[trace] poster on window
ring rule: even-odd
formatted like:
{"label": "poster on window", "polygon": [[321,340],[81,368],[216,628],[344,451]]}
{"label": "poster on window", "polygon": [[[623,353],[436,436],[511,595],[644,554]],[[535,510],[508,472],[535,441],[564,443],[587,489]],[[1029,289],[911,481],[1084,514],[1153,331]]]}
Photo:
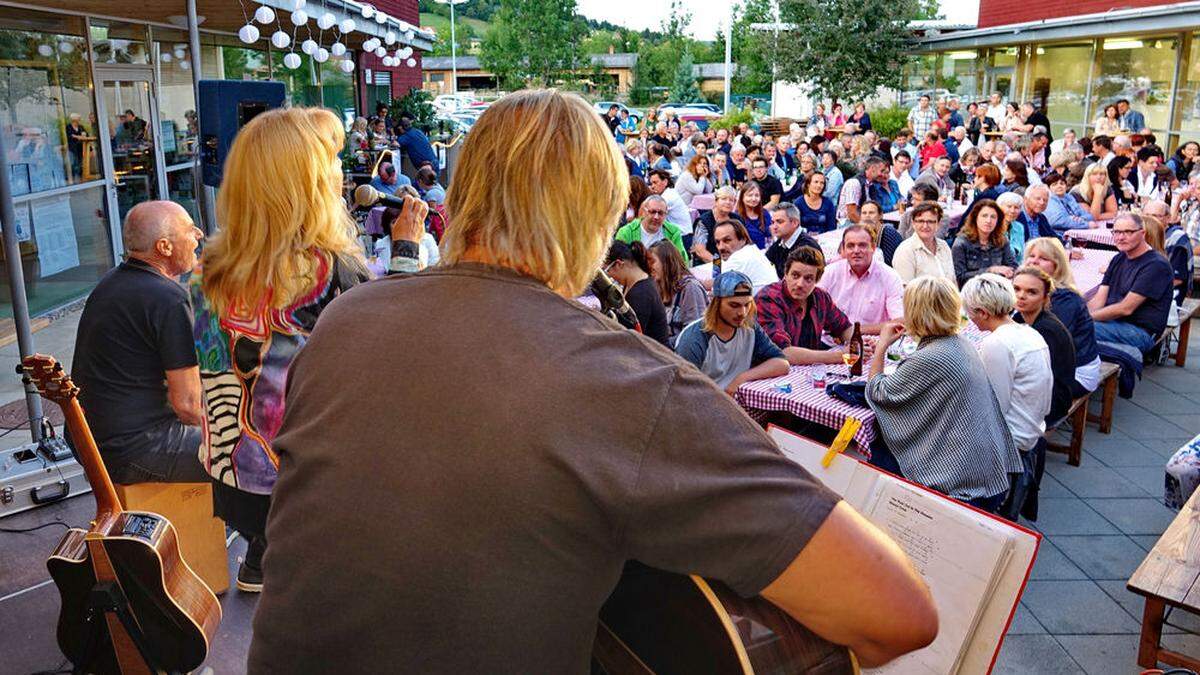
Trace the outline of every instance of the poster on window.
{"label": "poster on window", "polygon": [[31,231],[30,214],[28,205],[21,204],[14,207],[14,227],[16,231],[18,242],[30,241],[31,236]]}
{"label": "poster on window", "polygon": [[64,197],[40,200],[32,205],[32,220],[36,228],[35,235],[40,266],[40,277],[45,278],[80,265],[78,247],[69,197]]}

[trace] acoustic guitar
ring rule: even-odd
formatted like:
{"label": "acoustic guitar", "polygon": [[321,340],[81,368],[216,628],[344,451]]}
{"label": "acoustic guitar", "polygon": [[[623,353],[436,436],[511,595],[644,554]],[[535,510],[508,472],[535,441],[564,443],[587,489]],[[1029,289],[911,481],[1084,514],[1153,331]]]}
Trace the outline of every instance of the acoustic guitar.
{"label": "acoustic guitar", "polygon": [[96,514],[88,530],[70,528],[47,561],[47,567],[62,596],[57,631],[59,647],[79,672],[126,675],[157,672],[189,672],[204,662],[221,618],[221,609],[216,597],[180,556],[176,532],[170,522],[159,514],[123,510],[77,399],[78,389],[53,356],[33,355],[24,358],[19,369],[35,385],[42,396],[58,404],[64,412],[65,423],[96,500]]}
{"label": "acoustic guitar", "polygon": [[593,657],[607,675],[749,675],[810,673],[820,675],[858,673],[858,664],[848,649],[820,638],[770,602],[760,597],[744,599],[722,584],[695,576],[672,574],[632,562],[627,564],[619,583],[602,608]]}

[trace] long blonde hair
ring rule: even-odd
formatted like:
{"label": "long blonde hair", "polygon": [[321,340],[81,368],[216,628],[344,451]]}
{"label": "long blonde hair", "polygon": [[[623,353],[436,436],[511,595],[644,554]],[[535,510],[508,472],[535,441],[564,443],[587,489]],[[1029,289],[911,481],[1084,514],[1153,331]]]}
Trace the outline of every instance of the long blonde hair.
{"label": "long blonde hair", "polygon": [[354,224],[341,197],[342,178],[338,156],[344,144],[343,126],[330,111],[317,108],[276,109],[258,115],[238,132],[224,166],[224,177],[217,201],[217,216],[222,227],[206,246],[202,259],[202,287],[217,316],[241,315],[259,309],[280,309],[289,306],[316,284],[317,254],[361,255],[354,237]]}
{"label": "long blonde hair", "polygon": [[1093,197],[1093,187],[1091,183],[1091,176],[1097,173],[1103,174],[1104,178],[1103,185],[1098,188],[1106,191],[1110,186],[1107,170],[1101,163],[1097,162],[1088,166],[1084,172],[1083,177],[1076,189],[1080,195],[1085,201],[1085,208],[1090,204]]}
{"label": "long blonde hair", "polygon": [[619,150],[598,114],[579,95],[543,89],[511,93],[490,106],[474,125],[464,147],[445,203],[448,225],[441,244],[443,263],[451,265],[464,260],[478,260],[516,270],[540,281],[562,295],[579,295],[596,274],[629,196],[628,173]]}
{"label": "long blonde hair", "polygon": [[1063,245],[1056,237],[1040,237],[1027,241],[1025,248],[1025,256],[1036,250],[1040,255],[1055,261],[1055,272],[1050,277],[1056,287],[1066,287],[1078,294],[1079,292],[1075,284],[1069,261],[1069,257]]}

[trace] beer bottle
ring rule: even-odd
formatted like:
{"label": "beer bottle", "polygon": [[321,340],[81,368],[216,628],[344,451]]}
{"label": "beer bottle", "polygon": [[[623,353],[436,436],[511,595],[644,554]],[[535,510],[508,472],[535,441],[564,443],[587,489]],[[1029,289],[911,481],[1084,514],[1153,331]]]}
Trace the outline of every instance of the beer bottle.
{"label": "beer bottle", "polygon": [[847,352],[856,356],[850,366],[850,376],[854,377],[863,375],[863,368],[862,364],[864,349],[861,327],[859,322],[855,322],[850,342],[847,348]]}

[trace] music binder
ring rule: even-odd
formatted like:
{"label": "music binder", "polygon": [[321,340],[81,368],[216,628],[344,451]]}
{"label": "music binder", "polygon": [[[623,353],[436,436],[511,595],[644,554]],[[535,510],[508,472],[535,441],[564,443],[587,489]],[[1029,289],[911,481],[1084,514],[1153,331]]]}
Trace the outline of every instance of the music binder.
{"label": "music binder", "polygon": [[1042,535],[884,471],[865,462],[837,454],[827,468],[821,465],[828,448],[773,425],[768,431],[784,455],[801,465],[896,541],[913,561],[914,566],[929,586],[939,613],[939,635],[932,644],[879,668],[867,669],[863,673],[918,675],[948,675],[991,672],[1028,578]]}

